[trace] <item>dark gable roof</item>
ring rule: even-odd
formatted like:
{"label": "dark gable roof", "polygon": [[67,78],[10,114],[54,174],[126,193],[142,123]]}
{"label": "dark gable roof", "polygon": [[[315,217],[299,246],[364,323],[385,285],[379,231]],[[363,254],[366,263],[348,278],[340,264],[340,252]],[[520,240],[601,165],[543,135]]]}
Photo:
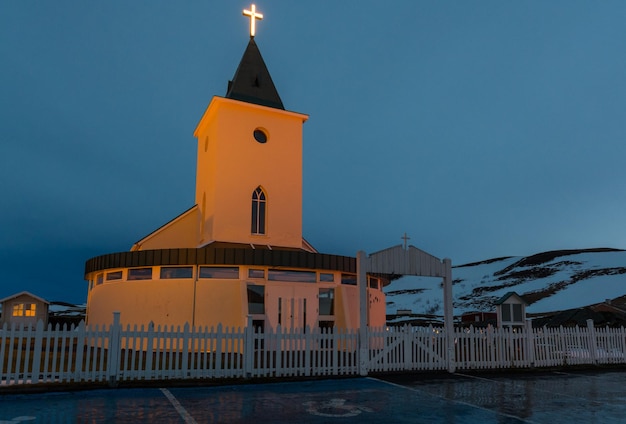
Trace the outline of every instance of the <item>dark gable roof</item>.
{"label": "dark gable roof", "polygon": [[229,81],[226,98],[242,101],[284,110],[285,109],[258,48],[253,38],[251,38],[232,81]]}
{"label": "dark gable roof", "polygon": [[500,305],[502,304],[511,297],[514,296],[516,297],[527,305],[529,305],[528,304],[524,298],[519,295],[515,292],[509,292],[502,296],[501,298],[494,302],[494,305]]}
{"label": "dark gable roof", "polygon": [[40,301],[46,304],[49,304],[50,302],[46,300],[27,291],[23,291],[18,293],[17,293],[7,297],[0,299],[0,304],[13,299],[17,298],[21,296],[26,296]]}

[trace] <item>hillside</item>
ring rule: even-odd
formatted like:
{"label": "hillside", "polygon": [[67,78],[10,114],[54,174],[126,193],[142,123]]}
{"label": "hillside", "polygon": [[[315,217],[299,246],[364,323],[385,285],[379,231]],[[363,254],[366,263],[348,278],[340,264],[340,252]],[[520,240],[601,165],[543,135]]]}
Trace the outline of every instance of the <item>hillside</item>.
{"label": "hillside", "polygon": [[[540,313],[580,307],[626,295],[626,251],[617,249],[599,248],[597,249],[567,250],[545,252],[526,257],[503,257],[453,267],[452,273],[453,281],[454,311],[455,315],[471,311],[493,311],[493,302],[508,292],[514,291],[523,296],[531,305],[526,309],[530,313]],[[414,314],[443,315],[443,295],[439,278],[404,277],[393,282],[385,288],[387,299],[387,314],[392,315],[398,310],[409,310]]]}

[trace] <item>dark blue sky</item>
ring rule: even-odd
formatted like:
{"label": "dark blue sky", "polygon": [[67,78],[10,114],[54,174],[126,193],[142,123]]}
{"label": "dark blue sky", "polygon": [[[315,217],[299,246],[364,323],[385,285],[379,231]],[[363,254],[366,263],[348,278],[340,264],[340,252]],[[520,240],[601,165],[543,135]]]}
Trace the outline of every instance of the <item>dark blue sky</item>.
{"label": "dark blue sky", "polygon": [[[503,255],[525,255],[552,249],[606,246],[626,248],[626,116],[626,1],[441,1],[320,1],[312,3],[274,0],[256,5],[266,18],[258,24],[256,40],[286,108],[311,115],[304,129],[304,236],[322,252],[352,255],[358,250],[374,251],[399,243],[405,231],[414,245],[457,264]],[[43,2],[9,0],[0,4],[0,160],[0,229],[0,298],[25,289],[51,300],[85,301],[86,285],[82,278],[84,260],[99,254],[127,250],[134,242],[194,204],[196,146],[192,132],[213,95],[224,95],[248,41],[248,21],[240,13],[251,4],[243,1],[134,2],[115,0],[99,3],[63,0]]]}

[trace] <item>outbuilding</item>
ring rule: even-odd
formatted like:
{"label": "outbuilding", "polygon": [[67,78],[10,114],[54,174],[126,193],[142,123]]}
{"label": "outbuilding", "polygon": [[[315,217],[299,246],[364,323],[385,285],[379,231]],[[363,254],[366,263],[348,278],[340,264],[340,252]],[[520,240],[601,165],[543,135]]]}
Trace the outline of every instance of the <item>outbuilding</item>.
{"label": "outbuilding", "polygon": [[506,327],[517,328],[524,327],[526,322],[526,310],[527,302],[515,292],[508,292],[498,300],[495,302],[497,317],[497,324],[499,328]]}
{"label": "outbuilding", "polygon": [[2,307],[2,315],[0,318],[0,328],[7,324],[8,328],[14,324],[17,329],[22,325],[25,327],[34,328],[39,320],[43,321],[45,327],[48,322],[48,316],[49,302],[46,300],[26,291],[21,292],[0,300],[0,304]]}

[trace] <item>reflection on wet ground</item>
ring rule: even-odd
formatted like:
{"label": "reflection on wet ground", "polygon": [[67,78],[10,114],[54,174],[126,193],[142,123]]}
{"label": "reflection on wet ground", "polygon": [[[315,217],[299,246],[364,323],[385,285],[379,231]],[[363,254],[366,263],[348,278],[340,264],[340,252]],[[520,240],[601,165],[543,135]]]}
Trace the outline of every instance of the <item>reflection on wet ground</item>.
{"label": "reflection on wet ground", "polygon": [[626,422],[626,392],[623,388],[626,377],[626,370],[599,372],[521,374],[437,375],[412,374],[384,376],[384,380],[375,378],[355,378],[259,384],[248,384],[210,387],[95,390],[31,395],[3,395],[0,399],[0,423],[37,422],[54,423],[77,422],[102,423],[303,423],[468,423],[546,423],[553,424]]}
{"label": "reflection on wet ground", "polygon": [[421,392],[451,401],[491,410],[504,416],[513,417],[529,422],[558,424],[559,423],[592,423],[626,422],[626,371],[611,371],[579,372],[555,372],[536,374],[532,373],[499,375],[476,375],[456,374],[452,377],[423,379],[404,376],[396,376],[388,379]]}

